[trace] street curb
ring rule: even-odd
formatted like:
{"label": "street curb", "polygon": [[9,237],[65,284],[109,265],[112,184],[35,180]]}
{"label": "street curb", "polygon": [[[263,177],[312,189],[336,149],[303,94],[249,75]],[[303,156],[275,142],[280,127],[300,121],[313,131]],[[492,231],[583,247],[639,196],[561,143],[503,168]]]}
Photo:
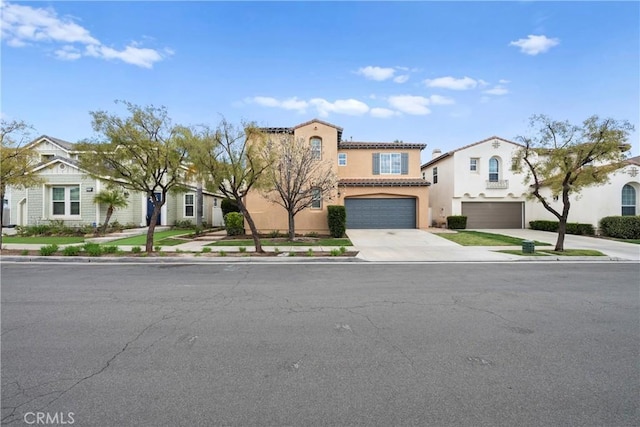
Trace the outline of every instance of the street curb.
{"label": "street curb", "polygon": [[290,262],[303,263],[326,262],[348,262],[361,263],[367,261],[354,257],[306,257],[300,256],[292,257],[288,256],[258,257],[253,256],[239,257],[228,256],[222,257],[196,257],[192,256],[182,257],[163,256],[159,257],[95,257],[75,256],[71,257],[59,256],[1,256],[0,262],[16,262],[20,263],[39,262],[95,263],[121,263],[125,264],[130,263],[166,264],[189,263],[205,264],[210,263],[236,263],[240,262],[245,263],[249,262],[254,263],[279,263]]}

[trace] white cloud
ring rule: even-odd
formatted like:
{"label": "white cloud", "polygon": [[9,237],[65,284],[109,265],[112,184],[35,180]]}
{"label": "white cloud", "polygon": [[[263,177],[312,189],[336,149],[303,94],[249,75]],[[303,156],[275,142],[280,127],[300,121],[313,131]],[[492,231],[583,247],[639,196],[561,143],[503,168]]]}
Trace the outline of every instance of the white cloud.
{"label": "white cloud", "polygon": [[394,78],[393,81],[397,83],[404,83],[408,81],[409,79],[409,75],[399,75]]}
{"label": "white cloud", "polygon": [[269,107],[274,107],[281,108],[287,110],[293,110],[302,113],[306,112],[308,104],[305,100],[300,100],[296,97],[281,100],[271,97],[256,96],[252,98],[246,98],[245,101],[247,103],[254,103],[262,106]]}
{"label": "white cloud", "polygon": [[79,59],[82,55],[75,47],[70,45],[66,45],[59,49],[54,52],[55,57],[62,60],[75,60]]}
{"label": "white cloud", "polygon": [[321,117],[327,117],[331,113],[351,115],[357,115],[355,116],[366,114],[369,110],[368,105],[360,101],[353,99],[337,100],[333,102],[330,102],[322,98],[314,98],[309,101],[309,104],[315,106],[318,112]]}
{"label": "white cloud", "polygon": [[378,81],[383,81],[389,79],[393,77],[395,73],[395,69],[391,68],[386,68],[375,66],[369,66],[362,68],[358,69],[356,73],[365,77],[366,79]]}
{"label": "white cloud", "polygon": [[450,105],[455,104],[455,100],[451,98],[439,95],[431,95],[428,99],[430,104],[433,105]]}
{"label": "white cloud", "polygon": [[497,82],[500,84],[506,84],[510,83],[510,81],[505,79],[501,79]]}
{"label": "white cloud", "polygon": [[[465,77],[459,79],[449,76],[432,79],[428,79],[423,82],[429,87],[433,87],[454,90],[466,90],[475,88],[479,83],[479,82],[473,79],[469,77]],[[486,82],[481,81],[480,82],[484,83]]]}
{"label": "white cloud", "polygon": [[430,109],[426,107],[430,104],[430,99],[420,96],[406,95],[390,96],[388,99],[389,104],[394,108],[402,112],[413,115],[427,115],[431,113]]}
{"label": "white cloud", "polygon": [[375,107],[377,108],[372,108],[370,111],[370,115],[377,118],[387,118],[398,115],[399,113],[395,111],[385,108],[379,108]]}
{"label": "white cloud", "polygon": [[559,44],[559,39],[555,38],[550,39],[543,35],[528,35],[527,39],[519,39],[519,40],[510,42],[508,46],[515,46],[519,47],[521,52],[530,55],[534,56],[546,52],[553,47]]}
{"label": "white cloud", "polygon": [[493,95],[504,95],[509,93],[508,89],[505,87],[501,85],[497,85],[492,88],[487,90],[482,91],[484,94]]}
{"label": "white cloud", "polygon": [[[63,44],[61,48],[54,50],[54,56],[59,59],[66,60],[76,60],[84,56],[89,56],[109,60],[114,59],[145,68],[152,68],[153,64],[173,54],[171,50],[160,51],[148,48],[142,48],[133,43],[120,50],[105,46],[85,28],[78,24],[70,17],[59,17],[53,8],[37,8],[9,3],[4,3],[1,7],[2,11],[0,25],[2,39],[11,47],[22,47],[30,45],[37,45],[42,43]],[[79,49],[77,45],[83,46],[85,50]]]}

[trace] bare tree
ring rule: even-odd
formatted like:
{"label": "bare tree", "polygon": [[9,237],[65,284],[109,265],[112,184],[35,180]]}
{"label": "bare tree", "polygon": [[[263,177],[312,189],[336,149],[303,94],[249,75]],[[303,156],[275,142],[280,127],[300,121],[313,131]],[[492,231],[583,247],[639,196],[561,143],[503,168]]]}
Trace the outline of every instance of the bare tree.
{"label": "bare tree", "polygon": [[152,106],[142,107],[123,101],[118,101],[125,105],[130,115],[124,118],[102,111],[91,112],[93,129],[106,139],[106,142],[78,144],[78,150],[82,152],[79,159],[81,167],[95,177],[133,191],[139,191],[146,195],[153,206],[153,211],[149,221],[146,243],[146,253],[153,252],[153,239],[156,223],[162,207],[166,202],[166,197],[169,192],[175,192],[184,189],[185,168],[183,163],[186,157],[185,141],[190,137],[190,130],[184,127],[172,124],[165,107],[156,107]]}
{"label": "bare tree", "polygon": [[289,134],[278,134],[269,141],[263,153],[264,158],[273,160],[273,167],[266,171],[268,186],[264,189],[263,194],[268,200],[283,207],[288,212],[288,232],[289,240],[295,240],[295,217],[299,212],[312,206],[316,203],[321,206],[322,200],[330,200],[333,196],[337,182],[333,161],[320,158],[317,151],[312,150],[310,144],[303,138],[297,138]]}
{"label": "bare tree", "polygon": [[223,118],[216,129],[212,130],[206,127],[194,135],[189,146],[189,160],[198,177],[204,180],[206,188],[211,191],[218,191],[226,197],[235,201],[250,228],[254,242],[256,252],[263,253],[259,233],[249,212],[246,207],[244,199],[248,192],[254,189],[260,188],[265,185],[265,171],[271,167],[269,161],[262,156],[262,148],[266,140],[265,135],[252,123],[243,123],[239,126],[235,126]]}
{"label": "bare tree", "polygon": [[[528,137],[521,136],[517,138],[525,146],[518,151],[513,160],[512,170],[518,173],[525,172],[525,183],[530,183],[530,197],[537,200],[559,220],[558,236],[554,250],[563,252],[567,221],[570,208],[570,195],[579,193],[585,187],[607,183],[611,173],[623,166],[624,152],[628,150],[627,139],[634,127],[626,121],[619,121],[612,119],[601,119],[597,116],[591,116],[579,126],[565,122],[555,121],[544,115],[535,115],[529,120],[534,136]],[[562,198],[562,211],[554,209],[549,198],[540,191],[545,188],[549,188],[551,198]]]}

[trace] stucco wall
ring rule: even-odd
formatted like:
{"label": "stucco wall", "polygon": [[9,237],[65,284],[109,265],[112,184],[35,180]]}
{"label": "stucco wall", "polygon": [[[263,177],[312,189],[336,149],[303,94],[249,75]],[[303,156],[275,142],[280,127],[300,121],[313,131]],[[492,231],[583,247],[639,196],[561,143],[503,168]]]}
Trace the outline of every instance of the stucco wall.
{"label": "stucco wall", "polygon": [[[421,178],[420,165],[420,149],[410,149],[398,147],[397,149],[390,148],[362,149],[340,149],[339,153],[347,153],[347,166],[338,166],[338,174],[340,178]],[[409,156],[408,162],[409,168],[407,175],[393,175],[387,174],[373,175],[372,165],[373,165],[372,157],[373,153],[407,153]]]}

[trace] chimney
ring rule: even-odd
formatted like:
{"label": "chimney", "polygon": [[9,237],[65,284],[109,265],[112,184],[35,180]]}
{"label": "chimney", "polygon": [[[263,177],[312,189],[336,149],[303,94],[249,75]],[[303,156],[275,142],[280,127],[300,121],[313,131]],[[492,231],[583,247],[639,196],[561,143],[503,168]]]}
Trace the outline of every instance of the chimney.
{"label": "chimney", "polygon": [[438,157],[442,154],[441,149],[437,148],[433,150],[432,155],[432,159],[434,159]]}

